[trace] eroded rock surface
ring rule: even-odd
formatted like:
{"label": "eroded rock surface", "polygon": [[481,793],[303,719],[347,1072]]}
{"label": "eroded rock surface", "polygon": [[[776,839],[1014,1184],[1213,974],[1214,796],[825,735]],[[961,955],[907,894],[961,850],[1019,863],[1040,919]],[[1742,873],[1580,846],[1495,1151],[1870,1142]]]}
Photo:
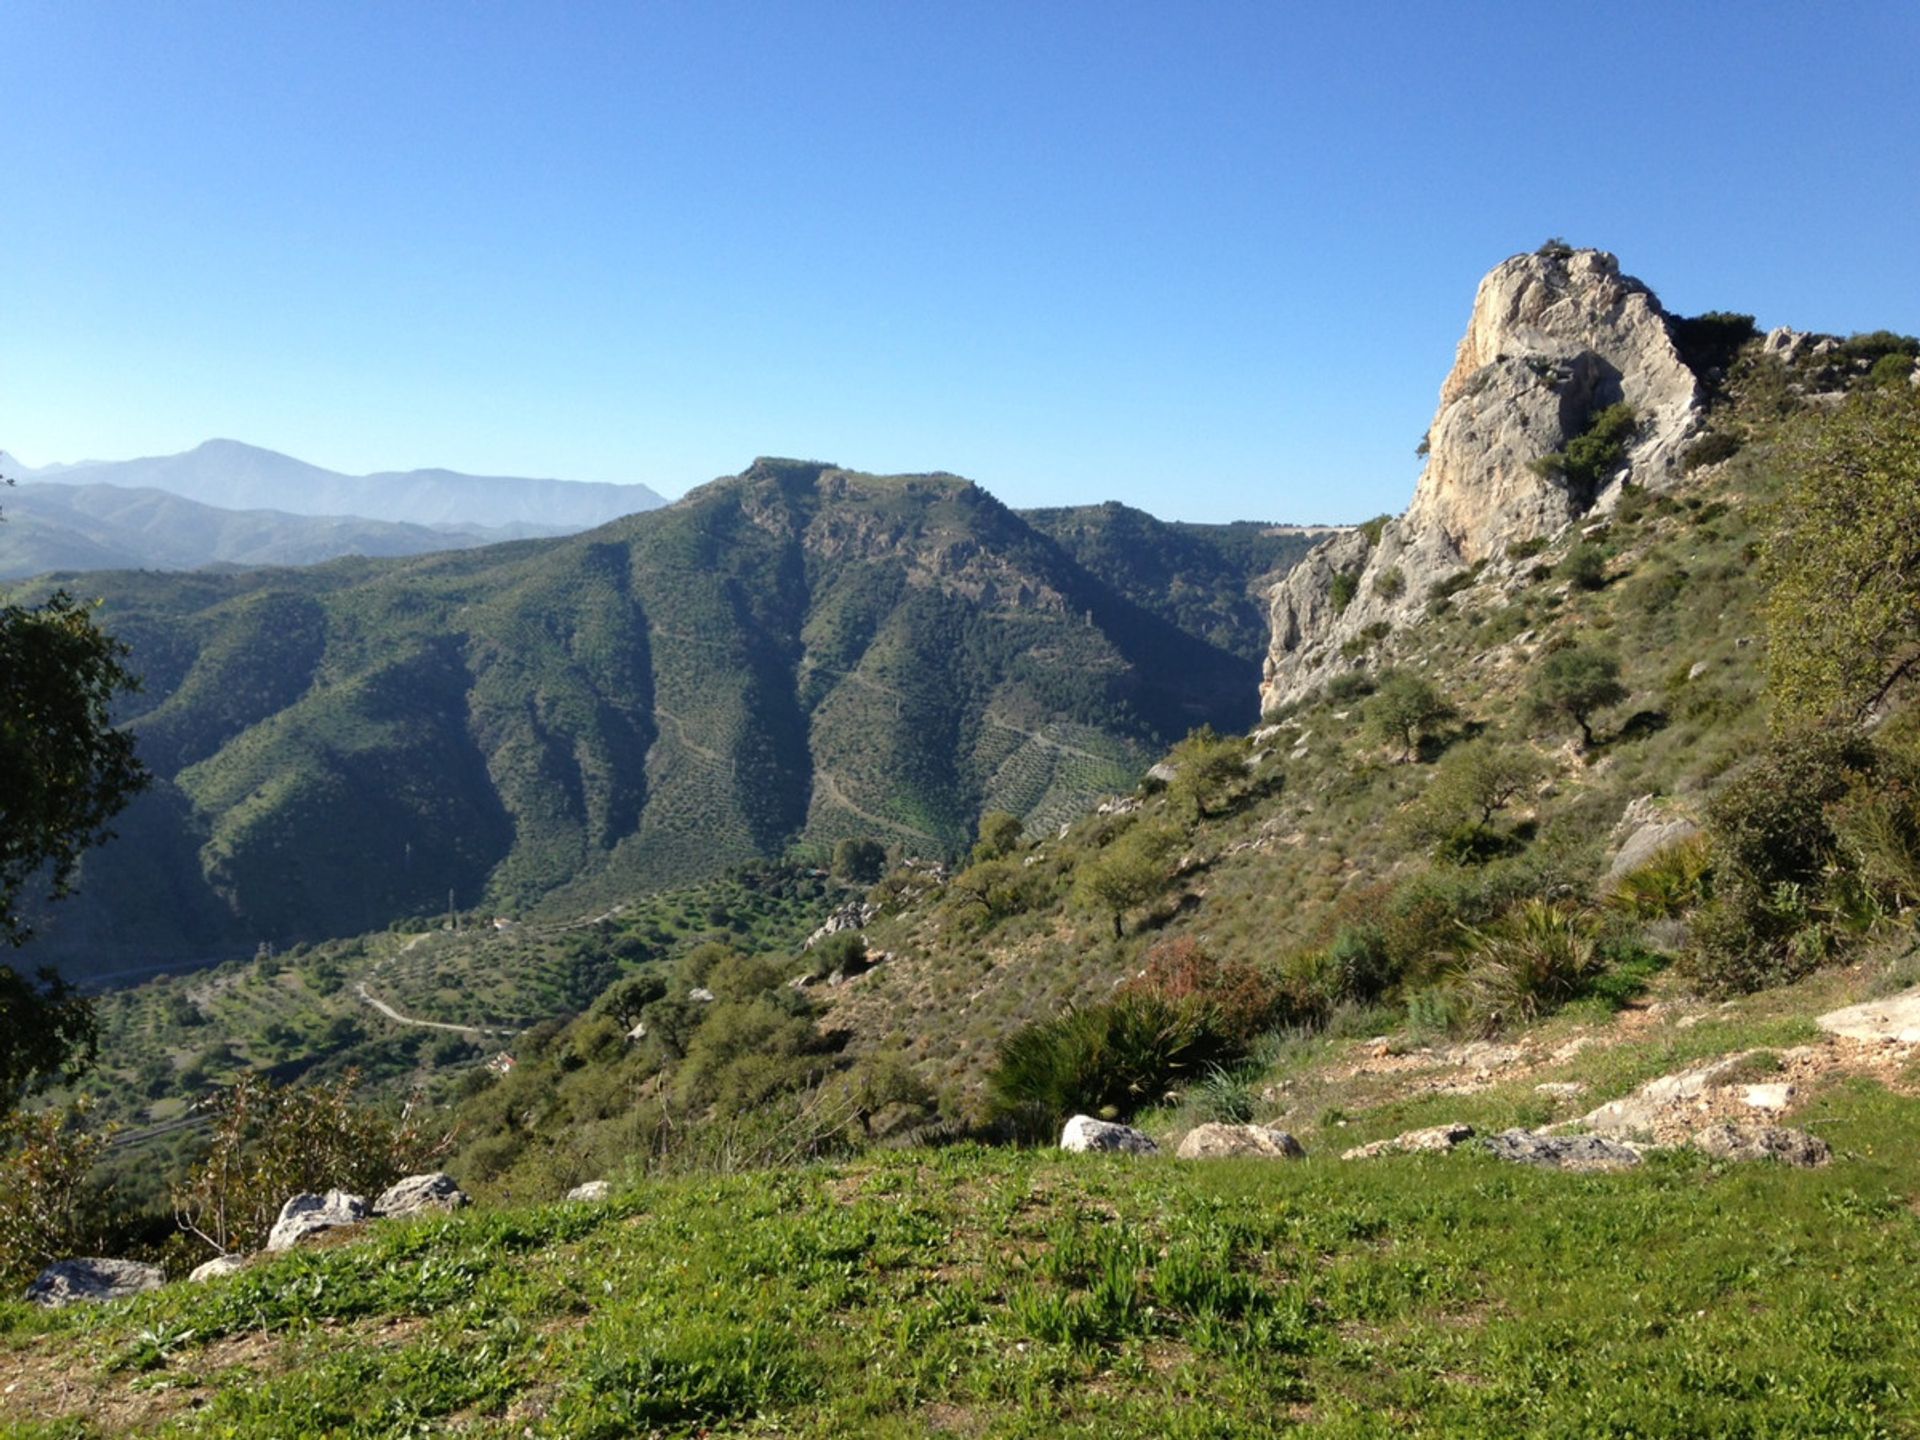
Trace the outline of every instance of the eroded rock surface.
{"label": "eroded rock surface", "polygon": [[1832,1154],[1826,1142],[1801,1130],[1785,1127],[1757,1125],[1749,1126],[1724,1123],[1705,1128],[1692,1138],[1693,1145],[1705,1153],[1720,1159],[1739,1161],[1769,1160],[1804,1168],[1814,1168],[1828,1163]]}
{"label": "eroded rock surface", "polygon": [[1642,1157],[1638,1151],[1623,1143],[1595,1135],[1554,1135],[1511,1128],[1486,1140],[1487,1148],[1496,1157],[1513,1162],[1569,1171],[1597,1171],[1618,1169],[1640,1164]]}
{"label": "eroded rock surface", "polygon": [[594,1203],[606,1200],[610,1193],[609,1183],[603,1180],[585,1182],[572,1188],[565,1197],[566,1201],[580,1203]]}
{"label": "eroded rock surface", "polygon": [[160,1267],[129,1260],[89,1257],[60,1261],[44,1269],[28,1288],[25,1298],[31,1303],[51,1308],[58,1308],[77,1303],[95,1303],[121,1299],[159,1288],[164,1282],[164,1274]]}
{"label": "eroded rock surface", "polygon": [[1343,1153],[1342,1158],[1347,1160],[1368,1159],[1391,1153],[1444,1153],[1452,1150],[1475,1135],[1473,1127],[1463,1122],[1455,1122],[1408,1131],[1394,1137],[1351,1148]]}
{"label": "eroded rock surface", "polygon": [[1920,1044],[1920,988],[1914,988],[1889,997],[1843,1008],[1819,1016],[1816,1022],[1822,1029],[1834,1034],[1865,1041],[1884,1041],[1907,1045]]}
{"label": "eroded rock surface", "polygon": [[407,1177],[395,1183],[374,1200],[371,1211],[375,1217],[390,1218],[429,1212],[447,1213],[468,1206],[470,1199],[450,1176],[443,1172],[432,1172]]}
{"label": "eroded rock surface", "polygon": [[1285,1131],[1257,1125],[1209,1123],[1194,1128],[1183,1137],[1176,1152],[1179,1159],[1237,1158],[1304,1159],[1306,1153],[1295,1137]]}
{"label": "eroded rock surface", "polygon": [[201,1283],[237,1273],[246,1267],[246,1258],[238,1255],[221,1255],[207,1261],[196,1267],[188,1276],[190,1283]]}
{"label": "eroded rock surface", "polygon": [[1125,1125],[1102,1121],[1085,1115],[1076,1115],[1067,1122],[1062,1133],[1060,1149],[1074,1152],[1107,1152],[1141,1154],[1158,1153],[1158,1145],[1143,1132]]}
{"label": "eroded rock surface", "polygon": [[285,1204],[269,1235],[266,1248],[270,1251],[284,1251],[319,1233],[360,1224],[370,1218],[370,1208],[366,1198],[333,1189],[325,1194],[305,1193],[291,1197]]}

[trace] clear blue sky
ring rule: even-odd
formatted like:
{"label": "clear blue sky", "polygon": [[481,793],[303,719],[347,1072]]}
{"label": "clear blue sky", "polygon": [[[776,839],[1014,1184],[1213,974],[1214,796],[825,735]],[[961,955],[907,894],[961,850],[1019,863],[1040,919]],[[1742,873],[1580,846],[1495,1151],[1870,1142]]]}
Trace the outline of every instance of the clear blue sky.
{"label": "clear blue sky", "polygon": [[1117,498],[1177,518],[1349,519],[1404,506],[1418,470],[1413,456],[1482,272],[1552,234],[1613,250],[1677,312],[1732,307],[1805,329],[1920,328],[1920,4],[1839,4],[1004,4],[157,3],[10,0],[0,10],[0,443],[29,462],[170,452],[222,434],[351,471],[419,465],[648,483],[669,496],[764,453],[811,456],[871,470],[951,469],[1021,506]]}

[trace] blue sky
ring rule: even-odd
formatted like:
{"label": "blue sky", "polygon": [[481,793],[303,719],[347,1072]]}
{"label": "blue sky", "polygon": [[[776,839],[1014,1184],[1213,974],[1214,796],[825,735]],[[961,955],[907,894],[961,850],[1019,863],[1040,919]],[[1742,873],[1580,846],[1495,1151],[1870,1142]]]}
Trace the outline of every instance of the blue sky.
{"label": "blue sky", "polygon": [[0,444],[29,462],[166,453],[220,434],[353,471],[421,465],[647,483],[670,496],[765,453],[810,456],[870,470],[955,470],[1018,506],[1119,499],[1177,519],[1351,519],[1404,506],[1418,471],[1414,454],[1482,272],[1551,235],[1612,249],[1678,313],[1730,307],[1805,329],[1920,328],[1914,240],[1920,213],[1920,5],[1884,4],[1365,5],[1207,4],[216,4],[10,0],[0,11],[6,121],[0,143]]}

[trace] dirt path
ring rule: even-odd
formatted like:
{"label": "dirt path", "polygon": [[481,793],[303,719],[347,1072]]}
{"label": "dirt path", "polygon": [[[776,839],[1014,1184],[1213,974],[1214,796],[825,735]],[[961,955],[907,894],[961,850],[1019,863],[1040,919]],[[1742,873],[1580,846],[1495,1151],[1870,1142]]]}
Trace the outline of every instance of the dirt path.
{"label": "dirt path", "polygon": [[466,1025],[420,1019],[405,1014],[372,995],[364,982],[358,982],[355,987],[356,993],[362,1001],[397,1023],[424,1028],[432,1028],[456,1033],[478,1035],[510,1035],[515,1033],[509,1029],[474,1025]]}
{"label": "dirt path", "polygon": [[815,771],[815,784],[828,803],[833,804],[872,824],[901,832],[927,841],[937,846],[945,844],[939,838],[898,821],[877,815],[862,808],[847,796],[832,773],[824,768]]}

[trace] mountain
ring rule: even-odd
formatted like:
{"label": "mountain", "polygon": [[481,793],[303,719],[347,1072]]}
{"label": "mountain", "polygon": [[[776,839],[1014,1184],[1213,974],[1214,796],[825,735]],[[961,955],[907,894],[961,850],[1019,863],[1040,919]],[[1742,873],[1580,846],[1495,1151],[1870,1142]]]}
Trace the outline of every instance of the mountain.
{"label": "mountain", "polygon": [[85,571],[121,568],[190,569],[212,564],[249,565],[308,564],[345,555],[398,556],[461,548],[557,531],[525,524],[495,527],[412,524],[344,516],[297,515],[268,510],[226,510],[153,489],[125,489],[116,485],[36,483],[17,487],[0,498],[0,580],[56,571]]}
{"label": "mountain", "polygon": [[473,475],[438,469],[349,476],[237,441],[216,438],[182,454],[121,461],[88,461],[35,471],[22,467],[14,478],[34,484],[111,485],[126,489],[155,489],[226,510],[272,510],[308,516],[352,516],[411,524],[491,527],[533,525],[550,534],[586,529],[635,512],[658,508],[665,500],[646,486]]}
{"label": "mountain", "polygon": [[[809,462],[767,460],[663,508],[574,536],[399,560],[342,560],[307,569],[88,576],[145,687],[125,708],[158,784],[120,820],[121,840],[88,858],[83,894],[52,914],[45,941],[65,957],[180,953],[241,938],[281,941],[349,933],[447,907],[584,903],[703,877],[792,845],[869,834],[907,851],[939,856],[965,847],[982,810],[1011,809],[1037,830],[1066,821],[1099,795],[1129,787],[1154,754],[1195,725],[1239,728],[1253,718],[1258,645],[1227,648],[1198,631],[1235,636],[1248,592],[1219,580],[1238,563],[1250,570],[1287,551],[1239,537],[1237,562],[1188,533],[1179,559],[1109,557],[1106,580],[974,484],[948,475],[876,477]],[[1129,597],[1153,565],[1221,587],[1152,607]]]}

